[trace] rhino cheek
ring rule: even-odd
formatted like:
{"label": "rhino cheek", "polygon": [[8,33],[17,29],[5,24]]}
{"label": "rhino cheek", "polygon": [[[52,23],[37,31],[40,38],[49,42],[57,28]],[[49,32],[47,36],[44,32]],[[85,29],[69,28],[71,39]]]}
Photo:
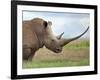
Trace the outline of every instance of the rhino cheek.
{"label": "rhino cheek", "polygon": [[53,44],[46,45],[46,49],[47,48],[52,51],[56,53],[60,53],[62,50],[62,48],[58,43],[54,44],[56,43],[51,43]]}

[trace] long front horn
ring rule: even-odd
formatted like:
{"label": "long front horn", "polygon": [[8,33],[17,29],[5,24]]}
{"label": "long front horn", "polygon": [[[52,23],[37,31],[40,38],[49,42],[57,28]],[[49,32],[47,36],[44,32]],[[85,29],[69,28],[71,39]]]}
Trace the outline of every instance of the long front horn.
{"label": "long front horn", "polygon": [[63,46],[69,43],[70,42],[75,40],[79,38],[87,32],[89,28],[89,25],[88,28],[81,34],[80,35],[73,38],[67,39],[60,39],[60,45]]}
{"label": "long front horn", "polygon": [[62,35],[63,37],[64,32],[62,33],[56,37],[58,38],[56,39],[61,39]]}

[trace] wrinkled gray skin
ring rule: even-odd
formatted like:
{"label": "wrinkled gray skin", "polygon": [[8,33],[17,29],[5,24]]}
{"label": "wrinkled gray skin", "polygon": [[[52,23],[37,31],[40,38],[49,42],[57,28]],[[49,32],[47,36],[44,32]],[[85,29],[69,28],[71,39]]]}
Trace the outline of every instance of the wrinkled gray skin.
{"label": "wrinkled gray skin", "polygon": [[60,53],[62,50],[63,46],[69,43],[70,42],[75,40],[79,38],[83,35],[88,31],[89,27],[87,28],[85,32],[73,38],[69,39],[67,39],[61,38],[64,33],[60,33],[62,34],[57,36],[53,35],[51,28],[52,24],[52,22],[48,21],[48,22],[40,18],[34,18],[34,19],[27,21],[23,21],[23,60],[32,60],[32,59],[35,54],[35,53],[38,49],[43,47],[44,46],[50,50],[56,53]]}

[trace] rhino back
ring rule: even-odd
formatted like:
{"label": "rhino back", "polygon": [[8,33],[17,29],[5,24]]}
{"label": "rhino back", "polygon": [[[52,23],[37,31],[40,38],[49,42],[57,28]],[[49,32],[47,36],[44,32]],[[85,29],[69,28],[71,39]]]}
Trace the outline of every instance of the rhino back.
{"label": "rhino back", "polygon": [[25,44],[25,47],[27,45],[29,47],[36,49],[38,48],[38,40],[35,32],[33,31],[32,30],[32,26],[31,26],[29,21],[24,21],[23,24],[23,48]]}

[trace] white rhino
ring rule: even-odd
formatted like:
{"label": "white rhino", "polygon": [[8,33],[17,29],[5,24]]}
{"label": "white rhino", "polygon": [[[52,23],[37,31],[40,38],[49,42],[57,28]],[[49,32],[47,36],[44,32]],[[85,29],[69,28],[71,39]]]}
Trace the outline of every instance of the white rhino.
{"label": "white rhino", "polygon": [[35,53],[38,49],[43,47],[44,46],[50,50],[56,53],[60,53],[62,50],[63,46],[64,46],[70,42],[75,40],[79,38],[83,35],[88,31],[89,27],[81,34],[73,38],[67,39],[61,38],[64,33],[61,33],[61,35],[57,36],[54,35],[51,28],[52,24],[52,22],[48,21],[48,22],[40,18],[34,18],[34,19],[26,21],[23,21],[23,59],[26,60],[32,60],[32,59],[35,54]]}

